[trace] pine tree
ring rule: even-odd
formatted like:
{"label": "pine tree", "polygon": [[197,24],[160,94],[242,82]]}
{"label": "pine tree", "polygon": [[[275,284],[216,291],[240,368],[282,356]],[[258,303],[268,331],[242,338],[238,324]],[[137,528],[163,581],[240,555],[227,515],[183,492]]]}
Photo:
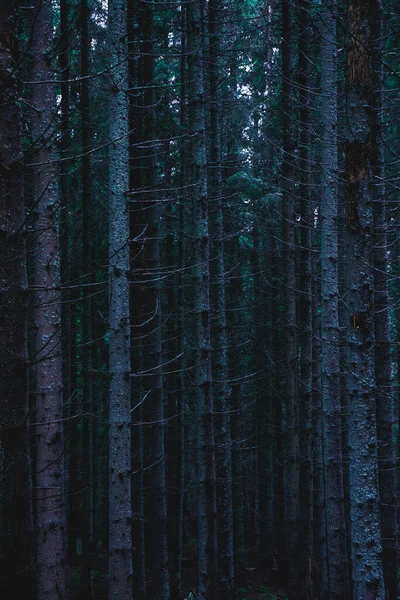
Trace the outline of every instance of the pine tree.
{"label": "pine tree", "polygon": [[193,55],[189,63],[189,71],[192,82],[193,108],[192,115],[192,130],[195,136],[193,143],[194,178],[193,182],[194,186],[196,250],[195,279],[196,350],[196,378],[197,444],[198,528],[198,592],[200,600],[215,600],[217,592],[217,534],[216,489],[213,400],[211,362],[210,297],[210,269],[209,260],[210,254],[208,190],[206,155],[206,136],[204,53],[206,6],[205,0],[195,0],[190,10],[191,16],[190,20],[191,26],[189,48]]}
{"label": "pine tree", "polygon": [[53,12],[51,4],[38,2],[34,10],[31,46],[33,56],[32,113],[31,117],[33,173],[33,194],[35,215],[34,232],[34,274],[35,302],[34,308],[35,324],[35,353],[32,357],[35,367],[36,421],[37,556],[37,595],[40,600],[51,597],[64,598],[66,593],[65,503],[64,490],[65,483],[64,462],[61,324],[60,261],[58,200],[55,141],[56,98],[53,84],[54,72],[49,57],[53,41]]}
{"label": "pine tree", "polygon": [[109,600],[130,600],[132,596],[131,489],[131,431],[130,352],[129,287],[129,219],[127,194],[129,189],[129,155],[128,100],[127,96],[128,80],[126,25],[127,8],[125,0],[111,0],[108,7],[108,30],[111,58],[109,108],[110,138],[109,161],[109,276],[110,280],[109,331],[109,362],[110,382],[109,405]]}
{"label": "pine tree", "polygon": [[321,383],[324,471],[326,514],[326,534],[329,586],[329,598],[343,598],[349,594],[346,550],[342,461],[341,442],[340,358],[339,353],[339,328],[338,217],[338,194],[337,123],[338,119],[337,96],[337,37],[336,33],[337,21],[337,6],[335,1],[321,9],[320,26],[322,44],[321,53],[321,94],[325,101],[321,112],[322,143],[320,216],[321,220]]}
{"label": "pine tree", "polygon": [[371,128],[369,120],[370,96],[373,75],[370,54],[370,42],[372,19],[371,6],[360,0],[351,0],[348,5],[347,24],[349,35],[346,76],[346,104],[349,127],[346,133],[346,163],[345,167],[346,189],[346,227],[347,231],[346,294],[347,391],[349,410],[350,503],[353,593],[354,600],[381,600],[385,597],[382,571],[377,458],[377,442],[375,389],[375,358],[373,276],[373,218],[372,209]]}
{"label": "pine tree", "polygon": [[26,257],[26,221],[24,199],[24,180],[22,166],[22,115],[20,101],[20,85],[18,63],[20,59],[19,44],[16,28],[15,4],[12,0],[2,3],[0,11],[0,101],[2,108],[0,115],[0,125],[2,141],[0,175],[0,253],[0,308],[1,312],[0,343],[0,402],[2,418],[0,433],[2,460],[1,494],[2,498],[1,527],[2,531],[1,553],[3,558],[1,567],[3,595],[7,598],[22,594],[32,598],[34,593],[33,570],[33,533],[31,460],[29,443],[28,364],[28,311]]}

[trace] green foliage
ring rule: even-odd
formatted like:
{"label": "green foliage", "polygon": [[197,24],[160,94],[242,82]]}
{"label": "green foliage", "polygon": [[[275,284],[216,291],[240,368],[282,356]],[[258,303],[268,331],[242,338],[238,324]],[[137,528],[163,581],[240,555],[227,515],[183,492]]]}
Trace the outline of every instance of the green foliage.
{"label": "green foliage", "polygon": [[230,187],[235,189],[243,194],[246,199],[251,200],[259,200],[264,196],[266,191],[264,182],[260,179],[252,176],[249,172],[243,171],[239,171],[228,178],[227,182]]}

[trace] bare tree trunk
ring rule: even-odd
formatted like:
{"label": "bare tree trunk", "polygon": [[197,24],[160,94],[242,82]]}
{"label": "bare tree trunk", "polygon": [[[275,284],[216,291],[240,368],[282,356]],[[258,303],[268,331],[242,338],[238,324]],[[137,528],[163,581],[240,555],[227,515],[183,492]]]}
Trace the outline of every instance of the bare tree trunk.
{"label": "bare tree trunk", "polygon": [[216,469],[218,481],[218,547],[219,569],[218,587],[220,600],[232,600],[234,591],[233,526],[231,442],[228,400],[228,345],[226,311],[224,226],[224,216],[221,162],[221,119],[219,90],[222,12],[219,1],[209,0],[208,10],[209,44],[209,76],[210,90],[209,94],[210,126],[210,156],[211,168],[209,177],[210,191],[215,200],[214,217],[212,221],[215,253],[215,337],[214,352],[215,376],[214,395],[217,416],[215,420],[218,449],[216,455]]}
{"label": "bare tree trunk", "polygon": [[1,142],[0,193],[0,309],[1,316],[0,339],[0,407],[2,416],[0,434],[2,475],[0,488],[2,500],[1,531],[2,576],[12,585],[4,584],[10,589],[6,599],[28,595],[29,600],[34,597],[32,542],[33,544],[32,485],[30,462],[29,434],[27,315],[27,288],[25,230],[24,185],[22,166],[22,143],[21,112],[19,103],[20,89],[17,67],[19,59],[19,42],[15,28],[14,1],[8,0],[0,8],[0,120]]}
{"label": "bare tree trunk", "polygon": [[293,74],[292,55],[292,22],[293,16],[292,0],[282,0],[282,26],[283,30],[282,45],[283,106],[284,116],[282,182],[284,261],[285,342],[286,400],[287,441],[285,467],[285,534],[289,590],[289,597],[294,598],[298,566],[297,551],[299,508],[299,415],[297,381],[296,299],[296,269],[295,222],[293,184],[294,180],[293,163],[294,150],[292,112],[293,108],[292,99],[293,88],[292,83]]}
{"label": "bare tree trunk", "polygon": [[320,17],[320,27],[322,38],[321,63],[321,93],[323,98],[321,115],[322,137],[322,152],[321,165],[322,169],[320,210],[321,220],[321,381],[324,471],[326,514],[327,553],[329,585],[329,597],[333,599],[347,598],[349,594],[348,567],[347,563],[341,440],[340,364],[339,347],[339,321],[338,304],[339,300],[338,249],[338,208],[337,113],[337,66],[336,62],[337,42],[336,37],[337,15],[336,0],[331,0],[329,5],[323,6]]}
{"label": "bare tree trunk", "polygon": [[347,259],[346,263],[347,345],[347,383],[349,411],[350,502],[353,593],[354,600],[381,600],[385,598],[382,566],[379,505],[375,387],[374,291],[373,258],[373,218],[371,130],[369,121],[370,91],[373,80],[370,55],[370,41],[372,17],[369,4],[361,0],[349,0],[347,16],[349,35],[346,78],[347,120],[350,125],[346,133],[346,153]]}
{"label": "bare tree trunk", "polygon": [[[186,384],[187,346],[185,342],[186,299],[185,290],[185,284],[186,278],[184,273],[186,252],[184,234],[187,216],[187,210],[186,201],[188,197],[184,190],[188,174],[188,169],[186,164],[187,148],[187,140],[183,138],[180,142],[179,158],[180,170],[178,181],[181,187],[179,202],[178,272],[178,290],[174,297],[178,300],[177,325],[177,347],[182,355],[181,368],[177,383],[176,417],[177,438],[174,443],[176,454],[175,466],[176,480],[173,492],[177,495],[173,502],[173,517],[176,521],[171,523],[171,534],[169,539],[171,571],[170,575],[171,597],[181,598],[182,593],[182,567],[183,549],[185,482],[185,446],[186,442],[185,433],[185,414]],[[180,19],[181,32],[180,43],[180,76],[181,80],[180,97],[180,124],[182,133],[188,125],[186,102],[188,86],[187,77],[187,9],[182,5]]]}
{"label": "bare tree trunk", "polygon": [[382,2],[374,0],[371,4],[371,42],[373,61],[373,85],[371,93],[371,138],[372,148],[371,155],[373,184],[372,182],[374,238],[374,304],[375,348],[375,371],[380,499],[381,503],[381,532],[383,555],[382,557],[387,600],[397,599],[397,566],[398,550],[396,474],[394,431],[394,401],[392,381],[391,337],[389,315],[390,307],[388,283],[388,259],[384,154],[382,137],[384,69],[382,61],[383,27]]}
{"label": "bare tree trunk", "polygon": [[164,413],[164,399],[162,369],[162,330],[160,284],[158,280],[160,273],[160,242],[159,238],[160,204],[157,189],[157,166],[156,153],[158,149],[156,139],[156,122],[155,105],[156,97],[154,92],[155,76],[153,8],[148,2],[140,2],[143,19],[141,23],[143,34],[143,76],[144,98],[144,143],[146,159],[143,163],[143,206],[146,222],[144,279],[146,306],[144,316],[147,323],[143,339],[144,353],[144,389],[146,393],[147,416],[150,422],[148,435],[151,466],[151,554],[152,584],[151,597],[157,600],[169,600],[168,548],[167,539],[167,509],[164,438],[165,434]]}
{"label": "bare tree trunk", "polygon": [[110,384],[109,405],[109,600],[132,600],[131,484],[131,409],[130,386],[130,332],[129,309],[129,219],[127,197],[129,186],[129,169],[128,160],[129,138],[127,89],[128,79],[126,32],[126,19],[127,13],[126,0],[110,0],[108,8],[110,53],[112,66],[109,113],[110,119],[109,186],[109,266],[110,288],[109,324],[110,330],[109,357]]}
{"label": "bare tree trunk", "polygon": [[205,39],[204,26],[206,3],[202,0],[196,0],[191,7],[191,49],[193,53],[190,63],[190,77],[193,82],[193,131],[196,136],[193,143],[195,216],[196,220],[196,293],[195,305],[196,323],[196,395],[197,417],[197,475],[198,497],[198,593],[200,600],[214,600],[217,596],[217,534],[216,489],[213,399],[211,365],[209,253],[209,224],[205,128],[206,120],[204,90],[204,43]]}
{"label": "bare tree trunk", "polygon": [[[324,474],[323,427],[322,415],[321,390],[321,327],[319,309],[321,303],[320,282],[320,261],[319,246],[314,238],[314,251],[312,256],[313,286],[313,394],[313,498],[314,505],[313,510],[313,530],[314,534],[313,549],[313,555],[316,566],[314,581],[314,594],[321,600],[328,600],[329,594],[326,525],[325,487]],[[315,230],[313,238],[319,237],[319,230]]]}
{"label": "bare tree trunk", "polygon": [[[132,340],[131,357],[133,410],[132,415],[132,503],[133,517],[132,521],[133,569],[134,574],[133,597],[142,600],[146,600],[145,532],[144,505],[144,479],[143,475],[144,453],[143,402],[144,398],[143,381],[140,375],[142,368],[142,325],[145,320],[143,315],[142,296],[143,286],[136,280],[141,277],[136,268],[143,249],[144,216],[138,192],[142,184],[141,177],[142,173],[139,156],[140,150],[137,145],[141,138],[143,131],[143,124],[141,120],[141,108],[142,94],[137,93],[130,95],[130,159],[131,163],[130,176],[130,186],[133,197],[130,205],[131,239],[138,241],[132,242],[130,256],[133,268],[130,308],[132,332]],[[136,31],[137,0],[128,0],[128,42],[130,50],[129,57],[129,88],[138,88],[140,81],[140,68],[143,62],[137,60],[137,56],[131,49],[139,47],[140,36],[142,32],[140,26]]]}
{"label": "bare tree trunk", "polygon": [[310,148],[312,129],[311,119],[312,85],[311,59],[310,55],[312,30],[309,22],[310,0],[300,0],[298,13],[299,29],[299,56],[298,61],[299,79],[299,99],[300,105],[299,116],[300,138],[299,160],[300,180],[300,231],[301,249],[299,253],[300,262],[300,296],[298,305],[299,311],[298,321],[300,329],[298,338],[300,347],[299,424],[300,428],[299,445],[300,456],[299,473],[300,482],[299,497],[299,508],[300,512],[298,549],[299,569],[297,599],[310,600],[313,596],[312,558],[313,554],[313,484],[312,437],[312,294],[311,247],[313,221],[314,217],[311,204],[311,165]]}
{"label": "bare tree trunk", "polygon": [[55,165],[55,132],[56,107],[54,86],[47,82],[54,80],[54,74],[48,55],[54,39],[52,19],[53,15],[51,3],[37,2],[34,18],[31,42],[33,55],[33,77],[36,82],[32,87],[32,132],[34,152],[34,167],[33,188],[36,213],[35,230],[35,265],[34,269],[35,301],[35,323],[36,327],[35,352],[37,459],[37,575],[38,596],[40,600],[66,597],[66,573],[64,473],[63,405],[62,382],[60,269],[60,254],[58,228],[58,212],[57,173]]}
{"label": "bare tree trunk", "polygon": [[[93,544],[93,404],[93,385],[92,362],[93,356],[92,333],[92,308],[91,287],[83,287],[82,302],[82,332],[84,348],[82,355],[83,397],[82,405],[83,411],[83,434],[82,438],[83,446],[82,450],[83,458],[83,505],[81,526],[82,536],[82,563],[80,589],[82,599],[90,600],[92,596],[92,585],[91,576]],[[93,282],[92,269],[92,258],[91,227],[92,218],[91,149],[90,105],[89,96],[89,62],[90,44],[89,29],[90,11],[87,0],[81,0],[80,7],[81,28],[80,35],[81,74],[80,105],[82,133],[82,152],[81,171],[82,193],[82,220],[83,282],[88,283]]]}

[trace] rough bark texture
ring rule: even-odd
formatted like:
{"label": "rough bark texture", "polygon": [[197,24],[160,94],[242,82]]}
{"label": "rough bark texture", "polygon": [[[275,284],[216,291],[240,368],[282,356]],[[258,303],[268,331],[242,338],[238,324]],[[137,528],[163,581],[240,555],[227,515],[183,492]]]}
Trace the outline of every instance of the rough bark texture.
{"label": "rough bark texture", "polygon": [[35,10],[32,35],[33,77],[37,83],[32,86],[32,129],[34,165],[33,187],[35,208],[35,265],[34,269],[36,338],[34,359],[35,367],[37,462],[36,484],[37,488],[37,592],[39,600],[51,598],[64,599],[66,594],[66,578],[64,468],[63,411],[61,336],[60,254],[58,228],[58,201],[54,146],[56,141],[54,136],[56,108],[54,85],[40,82],[54,80],[54,74],[48,55],[53,39],[52,7],[50,3],[38,2]]}
{"label": "rough bark texture", "polygon": [[18,101],[20,93],[17,66],[19,58],[19,42],[16,36],[14,1],[8,0],[2,3],[0,11],[0,124],[1,157],[0,176],[0,307],[1,320],[0,329],[0,403],[1,415],[0,438],[2,475],[0,479],[1,507],[1,570],[0,595],[6,599],[28,595],[29,600],[34,594],[32,552],[33,531],[32,508],[32,486],[30,464],[29,435],[27,328],[27,288],[25,236],[24,185],[22,166],[22,148],[21,111]]}
{"label": "rough bark texture", "polygon": [[397,596],[397,572],[398,540],[397,522],[398,516],[396,490],[396,470],[394,440],[394,400],[392,380],[391,340],[389,314],[390,308],[388,282],[388,255],[386,209],[387,199],[385,187],[384,157],[382,133],[384,72],[382,60],[383,26],[382,3],[377,0],[371,0],[371,39],[373,75],[371,94],[371,108],[370,112],[372,187],[374,237],[374,315],[375,337],[375,369],[378,451],[379,480],[381,507],[381,532],[383,555],[383,564],[386,594],[388,600],[395,600]]}
{"label": "rough bark texture", "polygon": [[353,594],[354,600],[381,600],[385,598],[382,567],[377,462],[377,441],[374,368],[375,364],[374,347],[373,249],[373,236],[371,150],[371,132],[368,117],[372,76],[370,46],[371,20],[370,5],[362,0],[349,0],[347,22],[349,33],[347,57],[346,83],[347,117],[349,125],[346,136],[346,166],[345,170],[347,219],[346,301],[347,305],[346,325],[347,361],[347,387],[349,410],[350,503]]}
{"label": "rough bark texture", "polygon": [[336,32],[337,22],[337,10],[336,1],[332,1],[321,10],[320,27],[322,39],[321,60],[321,93],[323,98],[321,115],[322,137],[322,151],[321,164],[322,168],[320,210],[321,220],[321,378],[322,424],[326,513],[326,524],[329,597],[333,599],[343,599],[349,596],[349,586],[347,560],[341,442],[340,362],[339,349],[339,323],[338,304],[339,300],[338,249],[338,188],[337,133],[337,66],[336,62],[337,40]]}
{"label": "rough bark texture", "polygon": [[126,19],[127,9],[125,0],[109,0],[109,40],[112,64],[109,114],[110,122],[109,181],[109,267],[110,289],[109,324],[110,341],[109,350],[110,390],[109,395],[109,577],[109,600],[132,600],[131,485],[131,431],[129,289],[128,275],[129,269],[129,222],[127,192],[129,188],[128,147],[129,141],[127,87],[128,78],[126,32]]}

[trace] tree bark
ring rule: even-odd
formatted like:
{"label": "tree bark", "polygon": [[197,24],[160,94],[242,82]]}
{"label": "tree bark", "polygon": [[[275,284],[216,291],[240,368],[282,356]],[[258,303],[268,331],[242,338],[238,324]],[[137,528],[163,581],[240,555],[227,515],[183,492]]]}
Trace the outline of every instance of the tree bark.
{"label": "tree bark", "polygon": [[382,555],[386,594],[387,600],[395,600],[397,596],[397,562],[398,550],[396,474],[394,431],[394,404],[392,374],[389,291],[388,286],[388,254],[386,208],[387,198],[385,186],[384,152],[382,138],[383,98],[384,74],[382,58],[383,32],[383,13],[382,3],[377,0],[372,0],[371,5],[371,39],[373,78],[372,82],[370,122],[371,132],[371,155],[374,245],[374,316],[375,338],[375,374],[378,446],[379,483],[381,507],[381,532],[383,556]]}
{"label": "tree bark", "polygon": [[292,116],[293,106],[292,99],[293,89],[292,84],[293,70],[292,46],[293,42],[292,29],[293,9],[291,0],[282,0],[282,27],[283,31],[282,42],[283,109],[284,113],[282,179],[282,201],[284,256],[284,294],[285,316],[285,367],[286,375],[285,392],[287,432],[285,466],[285,535],[289,592],[289,598],[295,598],[298,561],[297,556],[299,509],[299,415],[297,381],[296,279],[295,217],[293,188],[294,180],[293,158],[294,154],[294,137]]}
{"label": "tree bark", "polygon": [[320,18],[320,29],[322,38],[321,61],[321,93],[324,100],[321,115],[322,139],[320,216],[321,214],[321,388],[325,499],[329,598],[343,599],[349,597],[349,586],[347,560],[341,441],[340,361],[339,350],[339,285],[338,262],[339,258],[338,245],[338,188],[337,125],[338,114],[337,103],[337,63],[336,59],[337,45],[336,29],[337,25],[337,11],[336,0],[331,0],[329,5],[323,6]]}
{"label": "tree bark", "polygon": [[129,221],[127,197],[129,181],[128,149],[129,145],[128,108],[127,94],[128,78],[126,32],[126,19],[127,13],[126,0],[110,0],[108,7],[108,20],[111,61],[111,82],[109,112],[110,123],[109,176],[109,267],[110,289],[109,322],[109,364],[110,380],[109,403],[109,600],[132,600],[131,486],[131,413],[130,382],[130,332],[129,309]]}
{"label": "tree bark", "polygon": [[[83,398],[82,402],[83,416],[82,452],[83,458],[83,505],[81,526],[82,538],[82,557],[80,591],[82,599],[87,600],[92,599],[92,579],[91,575],[93,546],[93,437],[93,383],[92,364],[93,360],[92,323],[93,319],[91,289],[84,286],[82,296],[82,333],[84,348],[82,355]],[[89,72],[90,46],[89,28],[90,10],[87,0],[80,0],[80,17],[81,21],[80,40],[81,75],[80,104],[82,135],[81,181],[82,185],[82,250],[83,254],[82,267],[83,271],[82,276],[85,283],[93,283],[94,279],[92,273],[92,243],[91,238],[92,204],[91,155],[90,151],[92,146],[91,139]]]}
{"label": "tree bark", "polygon": [[25,232],[24,182],[22,167],[22,116],[19,102],[20,90],[18,67],[19,55],[19,41],[16,28],[15,2],[7,0],[0,9],[0,106],[1,156],[0,177],[0,310],[1,314],[0,341],[0,403],[2,418],[0,433],[2,474],[1,481],[2,510],[1,519],[1,572],[1,588],[7,600],[17,596],[28,596],[29,600],[33,597],[35,589],[33,578],[33,538],[31,461],[29,444],[28,357],[27,317],[28,313]]}
{"label": "tree bark", "polygon": [[214,353],[215,376],[214,393],[216,412],[215,420],[217,445],[216,464],[218,503],[218,521],[219,596],[220,600],[232,600],[234,592],[233,525],[231,443],[228,398],[228,348],[226,308],[224,228],[224,215],[221,161],[221,116],[219,90],[220,84],[221,25],[223,14],[218,0],[209,0],[208,9],[209,57],[209,77],[210,151],[209,158],[211,167],[209,176],[210,190],[214,203],[214,218],[210,221],[213,228],[213,248],[215,252],[215,298]]}
{"label": "tree bark", "polygon": [[33,188],[36,214],[35,227],[35,264],[34,268],[35,306],[34,312],[36,329],[35,346],[36,421],[37,453],[36,459],[37,511],[37,596],[41,600],[66,597],[66,557],[65,538],[64,456],[61,332],[60,254],[58,224],[57,171],[55,165],[55,132],[56,104],[54,86],[47,82],[54,80],[54,74],[48,54],[54,41],[51,3],[37,2],[35,10],[31,42],[33,55],[33,76],[36,83],[32,87],[32,128],[34,165]]}
{"label": "tree bark", "polygon": [[348,129],[346,133],[346,215],[347,240],[346,283],[347,388],[349,407],[350,502],[353,592],[354,600],[383,600],[385,596],[383,581],[380,528],[377,453],[376,406],[375,399],[374,278],[372,265],[373,255],[372,173],[371,166],[372,157],[371,130],[368,113],[371,108],[370,92],[373,81],[370,50],[371,18],[370,5],[362,0],[349,0],[347,13],[349,37],[347,55],[346,90]]}
{"label": "tree bark", "polygon": [[209,235],[208,197],[205,128],[206,123],[204,89],[204,57],[203,50],[205,38],[204,25],[206,3],[202,0],[196,0],[191,7],[191,44],[190,77],[193,82],[193,120],[192,129],[195,135],[193,144],[195,219],[196,251],[195,282],[196,352],[197,453],[198,519],[198,595],[201,600],[213,600],[217,598],[217,534],[216,489],[214,434],[214,420],[211,363],[210,310]]}
{"label": "tree bark", "polygon": [[313,494],[312,427],[312,285],[311,258],[311,237],[314,217],[311,202],[311,153],[312,125],[311,121],[312,99],[311,42],[312,31],[309,20],[310,4],[309,0],[300,0],[298,9],[299,35],[298,47],[299,51],[298,65],[299,77],[299,114],[300,140],[299,159],[300,181],[300,233],[301,249],[298,254],[301,262],[299,266],[300,276],[300,296],[298,305],[300,330],[298,337],[300,349],[299,420],[300,431],[299,440],[300,463],[299,468],[299,509],[300,513],[298,550],[299,568],[297,599],[310,600],[313,596],[312,558],[313,554]]}
{"label": "tree bark", "polygon": [[147,416],[150,422],[148,435],[151,470],[151,553],[152,583],[151,597],[157,600],[169,600],[169,589],[166,481],[166,469],[164,438],[165,434],[164,411],[164,399],[162,368],[162,329],[160,283],[158,279],[160,275],[160,201],[157,190],[157,164],[156,119],[155,108],[156,96],[154,92],[155,78],[155,52],[153,20],[154,20],[153,7],[147,2],[138,2],[142,11],[143,53],[144,123],[144,144],[146,159],[143,163],[143,206],[146,230],[145,237],[145,249],[144,282],[146,299],[144,317],[147,324],[145,328],[143,342],[144,350],[144,388],[146,395]]}

